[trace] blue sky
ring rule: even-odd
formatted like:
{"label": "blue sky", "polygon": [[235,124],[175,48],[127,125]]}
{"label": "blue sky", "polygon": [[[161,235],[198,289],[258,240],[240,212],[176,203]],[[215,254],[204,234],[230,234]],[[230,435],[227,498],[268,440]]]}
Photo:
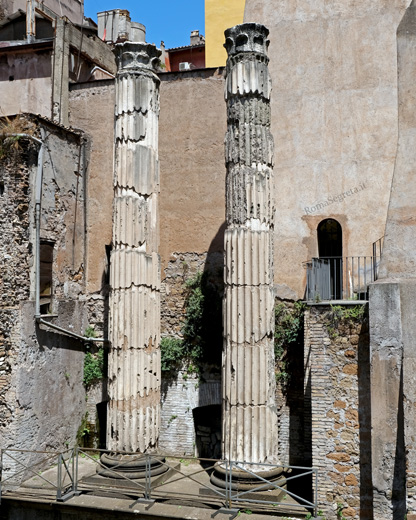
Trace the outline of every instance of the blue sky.
{"label": "blue sky", "polygon": [[146,26],[146,40],[159,46],[162,39],[165,43],[165,47],[170,48],[190,44],[190,34],[192,30],[199,30],[201,34],[205,35],[204,5],[204,0],[158,0],[153,3],[147,0],[84,0],[84,14],[97,22],[97,12],[114,9],[125,9],[129,10],[132,21],[139,22]]}

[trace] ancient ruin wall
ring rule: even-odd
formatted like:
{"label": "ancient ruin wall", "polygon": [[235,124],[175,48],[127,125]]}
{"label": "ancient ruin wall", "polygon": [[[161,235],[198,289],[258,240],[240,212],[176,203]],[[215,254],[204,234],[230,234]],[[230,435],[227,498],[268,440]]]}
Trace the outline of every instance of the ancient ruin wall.
{"label": "ancient ruin wall", "polygon": [[[35,319],[33,262],[34,240],[34,188],[37,171],[37,147],[22,138],[19,143],[24,153],[0,163],[0,201],[2,244],[0,251],[1,263],[1,315],[0,326],[1,348],[0,352],[2,405],[0,438],[3,446],[28,449],[60,449],[74,443],[85,405],[85,393],[82,385],[84,352],[79,342],[36,326]],[[86,323],[82,300],[84,284],[82,270],[84,259],[83,236],[83,173],[74,171],[77,167],[80,148],[80,137],[46,124],[47,135],[44,152],[41,238],[55,242],[53,264],[53,311],[59,316],[52,318],[55,323],[79,333],[85,331]]]}
{"label": "ancient ruin wall", "polygon": [[318,488],[318,507],[330,518],[335,517],[337,509],[341,508],[342,515],[347,518],[372,518],[371,459],[371,446],[370,377],[368,324],[366,320],[353,320],[342,318],[351,306],[337,307],[336,314],[328,304],[308,307],[305,316],[305,419],[304,428],[309,434],[305,448],[311,451],[312,465],[317,468],[319,473]]}
{"label": "ancient ruin wall", "polygon": [[[2,267],[0,271],[0,421],[0,438],[3,446],[13,444],[13,438],[6,433],[11,431],[12,424],[15,417],[15,394],[16,390],[13,385],[13,374],[16,370],[16,362],[20,337],[20,302],[29,298],[30,292],[30,281],[28,277],[29,261],[29,225],[30,169],[27,164],[30,154],[15,154],[0,163],[0,208],[1,238],[0,255]],[[36,158],[36,154],[32,149],[32,155]]]}

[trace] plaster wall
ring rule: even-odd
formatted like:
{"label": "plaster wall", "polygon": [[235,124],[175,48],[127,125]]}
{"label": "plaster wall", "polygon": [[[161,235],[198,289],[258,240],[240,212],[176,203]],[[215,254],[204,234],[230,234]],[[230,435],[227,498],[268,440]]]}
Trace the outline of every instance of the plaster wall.
{"label": "plaster wall", "polygon": [[83,129],[91,138],[90,151],[86,182],[86,196],[88,201],[86,219],[87,250],[86,271],[86,287],[88,293],[100,293],[105,289],[107,268],[106,245],[110,246],[112,238],[113,169],[114,123],[114,84],[112,80],[80,84],[71,88],[69,99],[69,121],[72,126]]}
{"label": "plaster wall", "polygon": [[206,42],[206,67],[216,67],[225,66],[227,55],[223,46],[224,42],[224,31],[233,26],[243,22],[244,8],[246,0],[229,0],[225,2],[222,0],[205,0],[205,20]]}
{"label": "plaster wall", "polygon": [[223,225],[225,217],[225,172],[223,143],[226,127],[226,116],[223,98],[223,79],[219,70],[211,69],[198,73],[171,73],[161,76],[159,137],[160,183],[160,248],[162,276],[173,252],[205,253],[223,250]]}
{"label": "plaster wall", "polygon": [[416,251],[414,246],[416,237],[415,212],[416,184],[414,180],[414,173],[416,165],[415,139],[416,131],[416,117],[414,107],[416,96],[416,89],[414,80],[416,72],[416,60],[415,56],[416,42],[416,3],[412,2],[399,27],[397,35],[398,73],[399,125],[398,147],[391,192],[380,270],[380,278],[414,278],[416,274]]}
{"label": "plaster wall", "polygon": [[[328,217],[336,218],[343,228],[343,255],[372,255],[371,244],[383,236],[397,143],[397,75],[396,30],[410,0],[377,0],[373,2],[352,2],[345,0],[330,3],[318,0],[313,2],[290,0],[286,2],[265,2],[261,0],[246,0],[244,20],[264,23],[270,30],[270,69],[273,82],[272,101],[272,131],[275,141],[275,186],[276,198],[275,281],[279,286],[278,296],[302,297],[305,283],[301,275],[303,262],[318,254],[316,230],[319,222]],[[363,183],[366,188],[345,196],[341,194],[359,187]]]}
{"label": "plaster wall", "polygon": [[1,93],[0,106],[2,113],[8,114],[31,113],[39,114],[46,117],[51,117],[51,97],[52,93],[51,72],[51,50],[44,50],[33,53],[9,52],[0,55],[0,87]]}

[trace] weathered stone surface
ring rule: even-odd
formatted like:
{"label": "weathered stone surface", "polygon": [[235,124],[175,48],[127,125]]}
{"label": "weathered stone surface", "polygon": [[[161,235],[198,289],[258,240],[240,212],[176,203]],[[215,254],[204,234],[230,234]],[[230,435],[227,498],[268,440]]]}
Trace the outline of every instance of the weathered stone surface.
{"label": "weathered stone surface", "polygon": [[[38,147],[27,139],[19,139],[19,150],[13,152],[0,161],[0,225],[1,231],[0,266],[0,445],[4,448],[57,451],[75,445],[78,427],[85,412],[85,391],[82,384],[84,351],[79,341],[51,331],[35,323],[34,227],[34,192],[38,170]],[[31,122],[21,120],[20,124],[39,137],[41,127],[46,133],[44,148],[40,238],[52,244],[52,294],[49,319],[55,324],[82,335],[87,325],[87,315],[84,302],[85,279],[83,265],[85,254],[83,235],[84,225],[84,159],[87,155],[82,136],[48,123],[39,118],[32,118]],[[3,459],[3,472],[19,469]],[[33,454],[26,462],[34,463],[43,457]],[[20,471],[20,478],[28,477],[27,473]]]}
{"label": "weathered stone surface", "polygon": [[268,73],[267,42],[267,28],[256,24],[246,24],[226,30],[226,48],[228,52],[225,93],[228,125],[225,150],[227,170],[226,189],[226,204],[224,321],[223,392],[223,458],[251,462],[277,462],[278,431],[275,398],[274,354],[273,232],[272,172],[273,144],[270,132],[269,104],[271,85]]}
{"label": "weathered stone surface", "polygon": [[114,177],[113,248],[111,255],[110,282],[111,286],[110,309],[110,328],[111,350],[108,360],[109,424],[107,435],[109,449],[145,452],[157,446],[160,422],[160,277],[158,203],[159,184],[158,149],[159,80],[152,70],[161,53],[152,44],[125,42],[116,46],[118,69],[116,80],[115,172]]}
{"label": "weathered stone surface", "polygon": [[[366,320],[354,322],[342,319],[334,332],[330,306],[310,306],[305,315],[305,396],[306,402],[305,411],[306,417],[310,409],[311,432],[310,436],[311,464],[319,469],[318,504],[328,518],[332,518],[334,509],[338,503],[347,504],[354,518],[366,518],[366,509],[372,507],[371,458],[367,455],[371,450],[371,418],[369,397],[370,391],[369,348]],[[353,352],[360,363],[360,370],[356,371],[356,366],[346,352]],[[361,503],[356,504],[352,502],[360,493]],[[358,336],[358,345],[354,344]]]}

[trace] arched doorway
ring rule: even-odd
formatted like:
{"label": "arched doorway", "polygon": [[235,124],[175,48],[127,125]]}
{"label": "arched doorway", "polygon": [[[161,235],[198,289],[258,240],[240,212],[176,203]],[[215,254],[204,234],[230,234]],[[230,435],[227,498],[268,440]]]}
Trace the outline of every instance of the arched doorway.
{"label": "arched doorway", "polygon": [[321,290],[323,299],[335,300],[342,299],[343,272],[342,247],[342,229],[340,224],[334,219],[329,218],[320,222],[317,229],[318,241],[319,261],[322,271],[322,276],[323,286]]}

